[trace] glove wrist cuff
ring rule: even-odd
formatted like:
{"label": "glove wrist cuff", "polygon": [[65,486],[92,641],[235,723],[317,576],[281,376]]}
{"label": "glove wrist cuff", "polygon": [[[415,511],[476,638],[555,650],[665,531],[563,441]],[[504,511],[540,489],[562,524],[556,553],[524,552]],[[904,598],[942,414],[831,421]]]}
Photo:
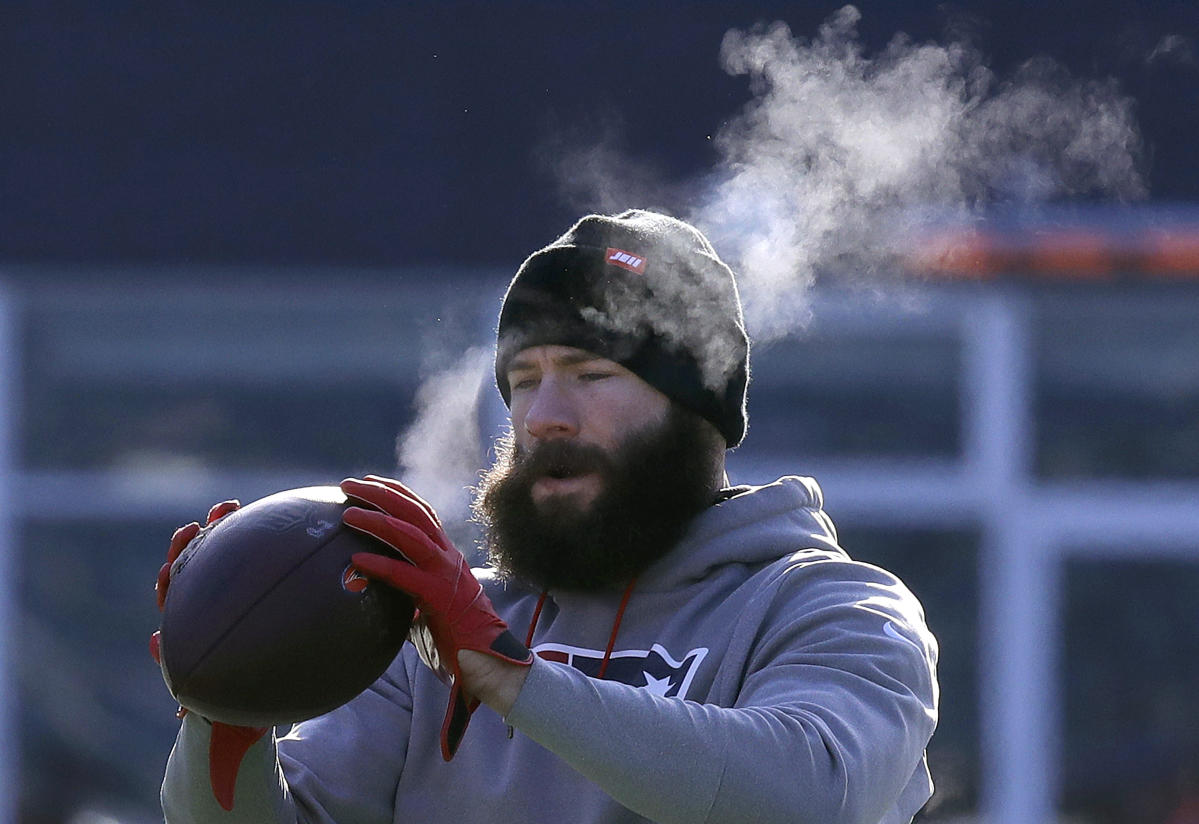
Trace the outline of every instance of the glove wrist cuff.
{"label": "glove wrist cuff", "polygon": [[491,653],[513,663],[527,666],[532,663],[533,653],[508,630],[505,630],[492,641],[490,648]]}

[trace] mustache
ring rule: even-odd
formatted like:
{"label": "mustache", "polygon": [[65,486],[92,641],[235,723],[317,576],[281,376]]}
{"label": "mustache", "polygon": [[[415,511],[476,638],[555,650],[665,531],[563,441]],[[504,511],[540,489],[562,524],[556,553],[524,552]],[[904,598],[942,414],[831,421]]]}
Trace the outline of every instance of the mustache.
{"label": "mustache", "polygon": [[599,447],[562,440],[543,442],[533,449],[515,448],[513,455],[513,470],[523,478],[533,479],[544,476],[556,478],[566,478],[584,474],[610,472],[614,466],[611,457]]}

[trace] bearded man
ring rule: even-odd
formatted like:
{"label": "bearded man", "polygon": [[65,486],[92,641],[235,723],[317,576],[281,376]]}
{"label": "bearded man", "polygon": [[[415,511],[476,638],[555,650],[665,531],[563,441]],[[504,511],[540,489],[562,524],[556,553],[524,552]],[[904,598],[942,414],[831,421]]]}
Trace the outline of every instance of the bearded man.
{"label": "bearded man", "polygon": [[431,507],[398,481],[372,476],[342,482],[344,493],[363,505],[347,509],[344,522],[394,547],[396,557],[354,556],[360,572],[412,595],[420,608],[411,639],[379,682],[344,706],[277,737],[273,731],[232,728],[187,714],[167,767],[162,799],[167,821],[365,822],[909,822],[933,791],[924,753],[937,721],[936,645],[916,599],[891,573],[853,560],[839,546],[815,480],[790,476],[760,487],[729,486],[724,455],[745,436],[749,346],[733,275],[698,229],[666,215],[634,210],[613,216],[589,215],[522,264],[505,296],[498,324],[496,380],[512,425],[479,489],[474,510],[485,529],[488,567],[472,571],[447,537]]}

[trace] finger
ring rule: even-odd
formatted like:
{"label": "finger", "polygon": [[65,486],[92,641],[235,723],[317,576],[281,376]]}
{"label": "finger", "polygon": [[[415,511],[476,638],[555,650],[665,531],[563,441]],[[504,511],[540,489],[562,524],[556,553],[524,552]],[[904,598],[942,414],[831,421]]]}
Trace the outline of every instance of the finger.
{"label": "finger", "polygon": [[412,524],[377,511],[352,507],[344,510],[343,519],[345,525],[372,536],[398,551],[410,562],[417,565],[425,565],[442,556],[444,550],[418,527]]}
{"label": "finger", "polygon": [[392,516],[416,526],[433,541],[444,547],[449,543],[443,532],[435,515],[430,515],[431,509],[421,500],[399,489],[384,484],[378,481],[359,481],[352,478],[342,482],[341,488],[347,495],[359,499]]}
{"label": "finger", "polygon": [[167,557],[167,563],[170,564],[176,560],[183,550],[199,532],[201,528],[197,522],[193,522],[176,529],[172,536],[168,550]]}
{"label": "finger", "polygon": [[378,485],[405,500],[423,514],[423,518],[427,520],[437,529],[441,529],[442,525],[434,507],[409,488],[397,480],[371,474],[358,482]]}
{"label": "finger", "polygon": [[437,588],[442,585],[440,580],[408,562],[368,552],[352,554],[351,561],[353,567],[368,578],[382,582],[391,587],[411,595],[418,600],[425,600],[434,595]]}
{"label": "finger", "polygon": [[396,481],[369,475],[362,479],[349,478],[343,481],[341,487],[346,494],[358,497],[374,494],[370,500],[376,500],[385,503],[379,507],[390,513],[393,506],[404,506],[408,513],[415,513],[422,519],[436,523],[437,519],[431,507],[414,493]]}
{"label": "finger", "polygon": [[240,508],[240,502],[235,499],[230,499],[214,505],[210,510],[208,514],[206,523],[210,525],[226,515]]}
{"label": "finger", "polygon": [[160,611],[164,610],[166,597],[170,581],[170,572],[172,564],[168,562],[162,565],[158,573],[155,586],[156,600],[157,606]]}
{"label": "finger", "polygon": [[172,536],[168,549],[166,561],[160,568],[156,577],[155,587],[156,603],[159,610],[163,610],[170,581],[170,571],[174,562],[200,531],[201,527],[196,521],[176,529]]}
{"label": "finger", "polygon": [[364,479],[384,485],[416,503],[424,510],[429,518],[441,529],[442,525],[434,507],[398,480],[370,474]]}

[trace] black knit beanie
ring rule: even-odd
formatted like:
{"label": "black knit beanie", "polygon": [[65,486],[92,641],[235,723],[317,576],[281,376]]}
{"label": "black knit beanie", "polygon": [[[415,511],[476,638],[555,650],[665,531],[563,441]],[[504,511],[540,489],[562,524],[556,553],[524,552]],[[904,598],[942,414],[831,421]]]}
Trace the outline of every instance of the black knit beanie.
{"label": "black knit beanie", "polygon": [[747,424],[748,340],[734,276],[701,232],[684,222],[652,211],[630,210],[614,216],[588,215],[557,240],[531,255],[522,265],[508,288],[499,317],[495,379],[506,404],[512,397],[506,376],[509,362],[519,351],[535,345],[565,345],[584,349],[620,363],[673,400],[715,424],[731,448],[741,443]]}

